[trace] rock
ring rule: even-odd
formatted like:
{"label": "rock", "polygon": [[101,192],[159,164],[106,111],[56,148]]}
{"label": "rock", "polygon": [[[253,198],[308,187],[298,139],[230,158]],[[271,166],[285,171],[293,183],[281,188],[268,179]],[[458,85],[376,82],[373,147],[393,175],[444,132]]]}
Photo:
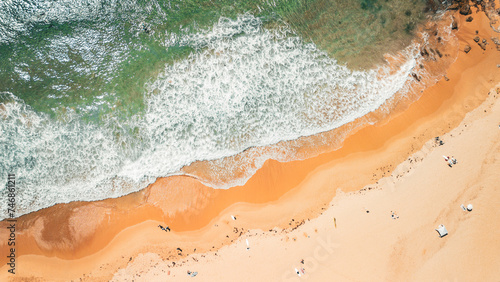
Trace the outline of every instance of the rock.
{"label": "rock", "polygon": [[411,74],[414,79],[419,82],[420,82],[420,79],[417,74],[413,73]]}
{"label": "rock", "polygon": [[457,21],[455,17],[452,17],[452,24],[451,26],[452,30],[456,30],[458,29],[458,25]]}
{"label": "rock", "polygon": [[453,3],[446,8],[449,10],[457,10],[461,7],[459,7],[459,3]]}
{"label": "rock", "polygon": [[466,53],[469,53],[471,50],[471,46],[470,45],[466,45],[464,49],[465,54]]}
{"label": "rock", "polygon": [[477,43],[480,41],[480,38],[477,36],[472,39]]}
{"label": "rock", "polygon": [[471,16],[470,16],[466,18],[466,22],[472,22],[473,21],[473,17]]}
{"label": "rock", "polygon": [[492,37],[491,39],[496,46],[496,48],[499,52],[500,50],[500,40],[496,37]]}
{"label": "rock", "polygon": [[460,7],[460,14],[464,15],[468,15],[472,13],[469,3],[463,3]]}
{"label": "rock", "polygon": [[486,45],[488,44],[486,40],[483,39],[483,41],[477,44],[484,50],[486,50]]}
{"label": "rock", "polygon": [[424,49],[421,49],[420,53],[422,57],[430,56],[429,55],[429,54],[427,50],[425,49],[427,48],[422,48]]}

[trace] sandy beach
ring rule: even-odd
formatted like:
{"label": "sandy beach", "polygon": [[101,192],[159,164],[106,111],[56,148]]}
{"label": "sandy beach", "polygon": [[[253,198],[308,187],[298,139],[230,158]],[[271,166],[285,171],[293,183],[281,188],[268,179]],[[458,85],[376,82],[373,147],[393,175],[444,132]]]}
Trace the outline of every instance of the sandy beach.
{"label": "sandy beach", "polygon": [[[458,281],[467,280],[494,281],[500,277],[499,205],[500,157],[500,53],[491,38],[500,36],[490,28],[490,19],[473,9],[472,22],[457,13],[458,28],[456,32],[458,58],[446,69],[446,76],[423,92],[419,100],[396,111],[381,122],[363,127],[349,136],[340,149],[304,160],[282,163],[269,159],[245,185],[216,191],[192,177],[180,176],[159,179],[145,190],[119,198],[100,201],[60,204],[20,217],[17,222],[16,275],[9,275],[6,256],[1,257],[0,280],[65,281],[178,281],[195,279],[201,281],[282,281],[306,279],[312,281],[402,281]],[[435,229],[443,223],[450,234],[440,239]],[[0,238],[8,237],[7,221],[0,223]],[[452,168],[448,167],[442,156],[452,156],[458,160]],[[477,36],[490,42],[483,49],[473,39]],[[167,233],[158,228],[158,224],[171,226],[172,231]],[[474,204],[471,212],[463,211],[461,205]],[[2,255],[9,250],[4,241],[0,241]],[[197,277],[187,276],[188,271],[198,271]],[[438,136],[444,143],[441,147],[434,139]]]}
{"label": "sandy beach", "polygon": [[[300,281],[304,279],[310,281],[466,281],[474,280],[495,281],[500,276],[499,239],[500,232],[498,228],[500,195],[497,190],[500,149],[500,131],[499,126],[500,100],[493,93],[479,108],[468,114],[461,125],[439,138],[446,141],[445,145],[439,147],[433,139],[426,142],[422,149],[397,166],[392,174],[379,180],[378,184],[369,185],[357,192],[339,193],[319,217],[307,221],[296,229],[284,231],[275,228],[270,231],[258,229],[250,229],[234,244],[223,247],[216,252],[192,255],[184,259],[179,267],[174,267],[154,253],[141,254],[125,269],[119,271],[114,277],[114,281],[134,280],[139,281],[158,281],[168,273],[178,281],[191,281],[186,271],[197,271],[199,281]],[[330,174],[327,168],[311,176],[304,185],[320,185]],[[230,212],[239,212],[243,218],[256,216],[247,207],[239,205]],[[450,234],[441,239],[435,230],[440,224],[444,224]],[[442,155],[453,154],[458,163],[449,168]],[[461,206],[473,204],[473,211],[464,211]],[[238,220],[228,224],[234,226],[245,226]],[[295,269],[299,270],[302,276],[295,275]],[[247,251],[246,239],[251,247]]]}

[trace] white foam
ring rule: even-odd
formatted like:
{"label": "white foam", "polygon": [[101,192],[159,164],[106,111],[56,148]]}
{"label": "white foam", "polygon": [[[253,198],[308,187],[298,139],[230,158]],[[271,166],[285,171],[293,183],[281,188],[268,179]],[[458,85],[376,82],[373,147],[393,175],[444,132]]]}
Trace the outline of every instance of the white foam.
{"label": "white foam", "polygon": [[[0,113],[0,145],[1,149],[0,154],[0,177],[5,181],[7,173],[15,173],[18,191],[16,195],[17,213],[19,215],[58,203],[79,200],[96,200],[108,197],[116,197],[132,191],[126,185],[114,190],[111,183],[119,180],[114,177],[129,153],[119,146],[109,130],[104,130],[93,125],[80,122],[73,114],[69,113],[65,120],[54,121],[42,114],[36,113],[13,96],[13,102],[3,104],[3,109]],[[133,189],[137,189],[142,183],[137,182],[132,183]],[[6,204],[6,195],[1,194],[0,200]],[[127,178],[123,178],[119,181],[127,182]],[[4,97],[9,94],[3,93]]]}
{"label": "white foam", "polygon": [[[178,173],[181,167],[197,160],[212,160],[236,154],[252,146],[262,146],[330,130],[375,110],[404,86],[415,63],[416,50],[408,48],[408,61],[392,74],[384,68],[367,71],[352,71],[336,62],[311,44],[306,44],[285,26],[273,31],[262,28],[262,21],[250,15],[243,15],[234,20],[222,19],[210,30],[182,36],[170,36],[165,46],[180,45],[191,46],[200,50],[186,59],[170,65],[148,86],[149,90],[145,98],[146,112],[144,117],[135,116],[123,124],[111,117],[106,128],[80,122],[76,114],[68,113],[64,120],[54,121],[43,115],[34,112],[20,101],[5,104],[1,122],[0,147],[8,149],[0,152],[1,165],[0,176],[6,180],[6,173],[15,172],[21,187],[18,201],[20,213],[26,213],[58,203],[79,200],[95,200],[123,195],[140,189],[158,177]],[[286,149],[274,147],[272,155],[260,156],[257,166],[269,157],[290,158]],[[122,134],[138,129],[138,137]],[[5,195],[0,195],[0,202],[6,202]],[[252,173],[258,167],[246,167]]]}
{"label": "white foam", "polygon": [[196,160],[210,160],[232,155],[254,146],[263,146],[332,129],[373,111],[404,86],[410,71],[415,65],[415,59],[408,60],[397,72],[390,74],[384,68],[367,71],[352,71],[327,56],[312,44],[305,44],[297,37],[290,37],[291,31],[285,27],[277,31],[263,30],[261,20],[250,15],[243,15],[236,20],[222,19],[209,31],[174,39],[170,36],[168,44],[177,44],[203,48],[201,52],[192,55],[187,59],[168,66],[150,86],[150,92],[147,101],[146,130],[151,138],[149,147],[154,149],[157,154],[144,154],[139,161],[142,165],[127,170],[128,175],[142,176],[146,171],[161,175],[165,167],[180,167]]}

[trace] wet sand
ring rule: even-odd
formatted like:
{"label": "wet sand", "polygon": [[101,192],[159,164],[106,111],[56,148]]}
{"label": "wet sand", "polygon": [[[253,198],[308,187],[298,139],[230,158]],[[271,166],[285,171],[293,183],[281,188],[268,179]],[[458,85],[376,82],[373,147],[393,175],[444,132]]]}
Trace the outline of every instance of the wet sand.
{"label": "wet sand", "polygon": [[[202,184],[192,177],[180,176],[161,179],[143,191],[119,198],[89,203],[81,202],[57,205],[19,218],[17,224],[17,278],[39,277],[48,280],[109,280],[120,269],[128,268],[116,274],[118,279],[139,274],[135,269],[151,274],[156,270],[143,267],[144,260],[150,260],[164,267],[157,274],[185,275],[187,266],[207,270],[202,273],[207,280],[210,268],[216,273],[227,274],[226,268],[216,269],[217,263],[241,263],[240,272],[244,278],[246,273],[254,275],[255,265],[246,263],[245,239],[257,232],[259,239],[251,238],[253,252],[255,240],[265,246],[267,238],[292,243],[300,230],[314,226],[313,222],[320,222],[327,213],[340,213],[345,230],[339,242],[353,245],[351,249],[352,265],[343,269],[333,267],[322,273],[334,276],[356,269],[354,257],[370,257],[382,249],[384,258],[390,257],[389,247],[360,248],[356,244],[377,240],[378,219],[366,223],[365,230],[374,230],[361,237],[346,233],[354,222],[359,222],[357,213],[349,214],[365,198],[342,194],[369,187],[387,194],[370,203],[369,209],[384,211],[390,198],[390,192],[396,185],[386,178],[392,174],[402,183],[411,177],[399,171],[409,156],[417,152],[427,155],[430,148],[425,149],[435,136],[440,136],[458,126],[468,112],[493,102],[486,102],[490,89],[500,81],[499,61],[500,53],[490,39],[494,35],[485,16],[481,14],[474,14],[473,22],[465,22],[465,17],[460,17],[457,35],[461,51],[467,43],[473,48],[468,54],[460,51],[457,60],[447,71],[447,78],[425,90],[422,97],[402,112],[393,114],[382,122],[362,128],[347,138],[341,149],[305,160],[282,163],[270,160],[244,185],[226,190],[215,190]],[[405,263],[416,259],[422,263],[407,274],[413,277],[426,277],[425,267],[431,269],[441,262],[429,263],[439,259],[426,253],[418,253],[415,245],[410,251],[403,248],[401,258],[407,261],[393,267],[401,270],[392,276],[384,276],[383,267],[378,271],[380,279],[404,278]],[[282,256],[271,269],[280,269],[291,256],[271,248],[258,253],[268,257]],[[406,221],[407,229],[391,228],[392,236],[408,235],[404,247],[415,243],[408,234],[414,222]],[[412,201],[415,194],[403,192],[397,200],[400,214],[404,203],[409,207],[420,204]],[[436,168],[427,174],[423,173],[420,180],[443,182],[442,176]],[[476,31],[490,42],[484,52],[473,40]],[[457,157],[462,154],[479,161],[485,156],[466,149],[452,153]],[[459,180],[462,174],[476,176],[488,171],[451,170]],[[1,257],[0,278],[12,278],[7,272],[6,259]],[[233,250],[240,254],[219,259],[218,251]],[[482,139],[493,147],[499,135],[486,136]],[[423,202],[432,206],[445,198],[440,195]],[[174,232],[166,233],[157,228],[158,224],[169,225]],[[1,222],[0,237],[8,236],[5,230],[6,222]],[[265,277],[279,279],[281,273],[267,273]],[[438,254],[443,245],[433,245],[434,254]],[[193,264],[192,256],[199,260],[204,259],[205,263]],[[429,162],[434,153],[422,157],[424,162]],[[420,215],[416,209],[408,213],[415,218]],[[494,112],[484,114],[499,117],[497,106]],[[442,212],[441,219],[456,215]],[[304,243],[298,250],[307,250],[309,245]],[[317,236],[330,236],[318,229]],[[449,136],[449,140],[461,140],[459,136]],[[478,142],[469,137],[464,143]],[[237,221],[231,221],[230,214],[237,216]],[[2,254],[7,246],[1,241]],[[425,217],[425,225],[434,216]],[[179,267],[183,260],[192,262]],[[290,229],[306,223],[291,233]],[[230,280],[236,277],[228,274],[225,279]],[[345,276],[346,279],[359,279],[354,276]],[[479,194],[492,192],[486,188]],[[381,223],[386,216],[379,215]],[[175,260],[177,266],[170,267]],[[343,258],[336,257],[335,263]],[[444,150],[442,146],[434,151]],[[446,168],[444,161],[439,162]]]}
{"label": "wet sand", "polygon": [[[329,281],[496,281],[500,275],[499,209],[500,195],[498,188],[500,164],[500,92],[500,83],[490,96],[479,108],[469,113],[461,124],[450,132],[439,137],[446,142],[441,147],[432,139],[425,143],[422,148],[396,167],[392,174],[356,192],[338,193],[319,217],[307,221],[296,229],[283,231],[277,228],[272,230],[252,229],[247,232],[233,244],[225,246],[217,251],[204,254],[194,254],[177,262],[175,266],[151,252],[140,255],[124,269],[117,272],[113,280],[157,281],[168,276],[177,281],[190,281],[187,271],[198,271],[197,278],[202,281]],[[329,168],[313,174],[305,185],[322,185],[324,179],[330,177]],[[246,221],[248,216],[256,220],[255,213],[239,205],[231,211],[241,213],[241,219]],[[449,233],[441,239],[435,230],[440,224],[444,224]],[[442,155],[453,155],[458,163],[449,168]],[[473,211],[463,211],[462,205],[473,204]],[[247,226],[238,219],[229,224],[233,226]],[[294,272],[299,269],[300,277]],[[250,247],[247,251],[246,239]]]}

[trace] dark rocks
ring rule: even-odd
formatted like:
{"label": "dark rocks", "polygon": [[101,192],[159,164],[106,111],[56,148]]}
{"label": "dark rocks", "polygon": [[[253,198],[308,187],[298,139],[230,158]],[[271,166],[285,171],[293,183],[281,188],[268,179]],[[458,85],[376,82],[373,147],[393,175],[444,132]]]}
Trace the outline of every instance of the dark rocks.
{"label": "dark rocks", "polygon": [[411,74],[414,79],[418,82],[420,82],[421,78],[420,77],[419,78],[417,74],[413,73]]}
{"label": "dark rocks", "polygon": [[452,17],[452,24],[451,26],[452,30],[456,30],[458,29],[458,25],[457,21],[455,17]]}
{"label": "dark rocks", "polygon": [[483,39],[482,42],[478,43],[479,46],[484,50],[486,50],[486,45],[488,44],[486,39]]}
{"label": "dark rocks", "polygon": [[472,22],[473,21],[473,17],[471,16],[470,16],[466,18],[466,22]]}
{"label": "dark rocks", "polygon": [[452,10],[459,10],[461,15],[468,15],[472,13],[471,8],[469,4],[469,0],[452,0],[450,5],[449,5],[447,9]]}
{"label": "dark rocks", "polygon": [[460,14],[464,15],[468,15],[472,13],[469,3],[462,3],[460,6]]}
{"label": "dark rocks", "polygon": [[426,57],[430,56],[429,55],[428,50],[427,52],[426,48],[422,48],[420,52],[421,56]]}
{"label": "dark rocks", "polygon": [[497,51],[500,51],[500,40],[496,37],[492,37],[491,39],[496,46]]}
{"label": "dark rocks", "polygon": [[466,45],[464,48],[464,52],[467,53],[469,53],[471,50],[471,46],[470,45]]}
{"label": "dark rocks", "polygon": [[478,8],[479,11],[485,11],[486,9],[486,1],[482,0],[472,0],[472,2],[476,8]]}

